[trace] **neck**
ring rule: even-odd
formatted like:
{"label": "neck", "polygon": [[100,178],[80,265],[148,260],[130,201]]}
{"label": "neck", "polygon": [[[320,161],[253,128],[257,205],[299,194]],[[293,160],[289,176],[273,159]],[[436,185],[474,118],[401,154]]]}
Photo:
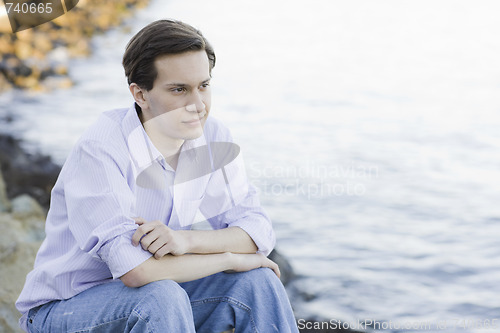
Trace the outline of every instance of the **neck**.
{"label": "neck", "polygon": [[181,147],[185,140],[172,138],[165,135],[159,130],[155,126],[154,122],[147,122],[143,123],[141,119],[145,131],[150,139],[154,145],[163,156],[168,164],[171,165],[174,170],[176,169],[178,158],[180,151]]}

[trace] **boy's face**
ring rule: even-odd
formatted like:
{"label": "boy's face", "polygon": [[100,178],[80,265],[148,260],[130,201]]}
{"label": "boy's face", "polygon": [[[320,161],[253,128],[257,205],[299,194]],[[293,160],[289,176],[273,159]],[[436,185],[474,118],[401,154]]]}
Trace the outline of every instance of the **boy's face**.
{"label": "boy's face", "polygon": [[203,127],[210,110],[211,101],[209,61],[205,51],[201,50],[172,55],[161,56],[154,61],[158,74],[152,89],[148,91],[142,91],[144,102],[140,104],[143,113],[142,118],[143,124],[156,131],[163,136],[176,140],[186,140],[198,138],[203,134]]}

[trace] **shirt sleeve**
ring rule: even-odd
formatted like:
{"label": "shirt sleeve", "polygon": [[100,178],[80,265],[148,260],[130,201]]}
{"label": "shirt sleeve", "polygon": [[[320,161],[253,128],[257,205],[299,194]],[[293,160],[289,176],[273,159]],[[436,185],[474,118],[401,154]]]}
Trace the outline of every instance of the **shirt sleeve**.
{"label": "shirt sleeve", "polygon": [[69,227],[80,249],[93,257],[106,263],[114,279],[118,278],[151,257],[150,253],[139,246],[133,246],[131,240],[133,234],[137,228],[133,217],[135,201],[133,192],[127,181],[126,173],[120,159],[125,162],[125,154],[111,144],[104,144],[98,141],[86,141],[80,142],[74,153],[73,164],[69,169],[70,174],[65,184],[64,189],[68,215]]}
{"label": "shirt sleeve", "polygon": [[[210,147],[225,147],[216,151],[212,148],[212,160],[219,160],[223,163],[214,167],[200,210],[207,218],[213,227],[217,229],[231,226],[242,228],[252,239],[258,248],[258,252],[268,256],[274,247],[276,240],[271,221],[261,206],[256,188],[248,182],[242,155],[237,145],[233,143],[232,137],[228,129],[218,122],[215,128],[209,129],[214,133]],[[216,145],[222,142],[226,145]],[[223,156],[214,156],[216,153]]]}
{"label": "shirt sleeve", "polygon": [[212,225],[216,224],[220,226],[239,227],[245,231],[252,239],[258,248],[258,252],[268,256],[273,249],[276,241],[274,232],[271,221],[268,216],[262,208],[256,191],[254,186],[250,184],[248,186],[248,192],[243,201],[227,211],[209,220]]}

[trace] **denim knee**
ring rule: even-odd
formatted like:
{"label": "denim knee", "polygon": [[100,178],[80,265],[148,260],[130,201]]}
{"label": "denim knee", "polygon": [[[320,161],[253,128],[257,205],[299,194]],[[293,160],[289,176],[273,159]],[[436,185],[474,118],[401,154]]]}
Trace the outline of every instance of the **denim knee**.
{"label": "denim knee", "polygon": [[283,286],[280,280],[277,276],[271,269],[267,268],[260,268],[252,270],[243,273],[240,278],[245,282],[255,286],[260,289],[265,286],[268,286],[272,288],[282,288]]}
{"label": "denim knee", "polygon": [[134,327],[134,331],[162,332],[165,331],[194,332],[194,322],[192,310],[189,298],[186,292],[176,282],[169,280],[161,280],[146,285],[136,289],[139,300],[132,312],[127,323],[128,327]]}
{"label": "denim knee", "polygon": [[281,295],[286,293],[283,284],[272,270],[268,268],[260,268],[237,274],[234,277],[234,289],[239,290],[247,297],[256,298],[264,297],[268,298],[278,294]]}
{"label": "denim knee", "polygon": [[168,309],[170,313],[174,309],[181,309],[186,307],[190,307],[190,301],[188,296],[184,289],[179,286],[179,284],[171,280],[160,280],[148,284],[138,288],[138,292],[141,298],[140,305],[143,306],[152,305],[156,309]]}

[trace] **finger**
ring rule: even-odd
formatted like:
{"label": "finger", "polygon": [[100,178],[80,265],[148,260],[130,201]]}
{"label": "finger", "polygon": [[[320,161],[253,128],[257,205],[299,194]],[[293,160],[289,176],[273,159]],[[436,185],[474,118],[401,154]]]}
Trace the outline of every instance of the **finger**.
{"label": "finger", "polygon": [[279,279],[281,275],[281,273],[278,266],[275,264],[276,265],[272,265],[266,266],[269,268],[276,274]]}
{"label": "finger", "polygon": [[165,244],[165,245],[161,247],[158,251],[155,252],[154,257],[157,259],[159,259],[166,255],[170,253],[170,249],[168,245],[169,244]]}
{"label": "finger", "polygon": [[278,265],[276,264],[274,268],[273,269],[273,270],[279,279],[281,277],[281,273]]}
{"label": "finger", "polygon": [[277,276],[279,279],[281,275],[281,273],[279,267],[275,262],[267,258],[269,264],[268,267],[272,269]]}
{"label": "finger", "polygon": [[160,233],[156,230],[158,229],[155,229],[145,235],[141,238],[140,243],[143,249],[149,251],[149,248],[153,242],[154,242],[160,237]]}
{"label": "finger", "polygon": [[[163,245],[170,241],[168,230],[165,230],[165,226],[155,226],[152,230],[142,237],[140,243],[143,249],[153,253]],[[155,242],[159,242],[152,249],[151,247]]]}
{"label": "finger", "polygon": [[163,236],[161,235],[153,241],[149,245],[147,248],[147,250],[153,254],[154,254],[161,248],[165,245],[167,244],[167,242]]}
{"label": "finger", "polygon": [[140,229],[136,229],[132,237],[132,242],[133,246],[137,246],[139,243],[141,239],[145,234]]}
{"label": "finger", "polygon": [[141,217],[136,217],[132,219],[134,220],[136,224],[141,225],[147,223],[147,221]]}
{"label": "finger", "polygon": [[137,246],[141,241],[144,236],[153,230],[154,230],[155,226],[154,224],[150,223],[145,223],[138,227],[132,237],[132,245]]}

